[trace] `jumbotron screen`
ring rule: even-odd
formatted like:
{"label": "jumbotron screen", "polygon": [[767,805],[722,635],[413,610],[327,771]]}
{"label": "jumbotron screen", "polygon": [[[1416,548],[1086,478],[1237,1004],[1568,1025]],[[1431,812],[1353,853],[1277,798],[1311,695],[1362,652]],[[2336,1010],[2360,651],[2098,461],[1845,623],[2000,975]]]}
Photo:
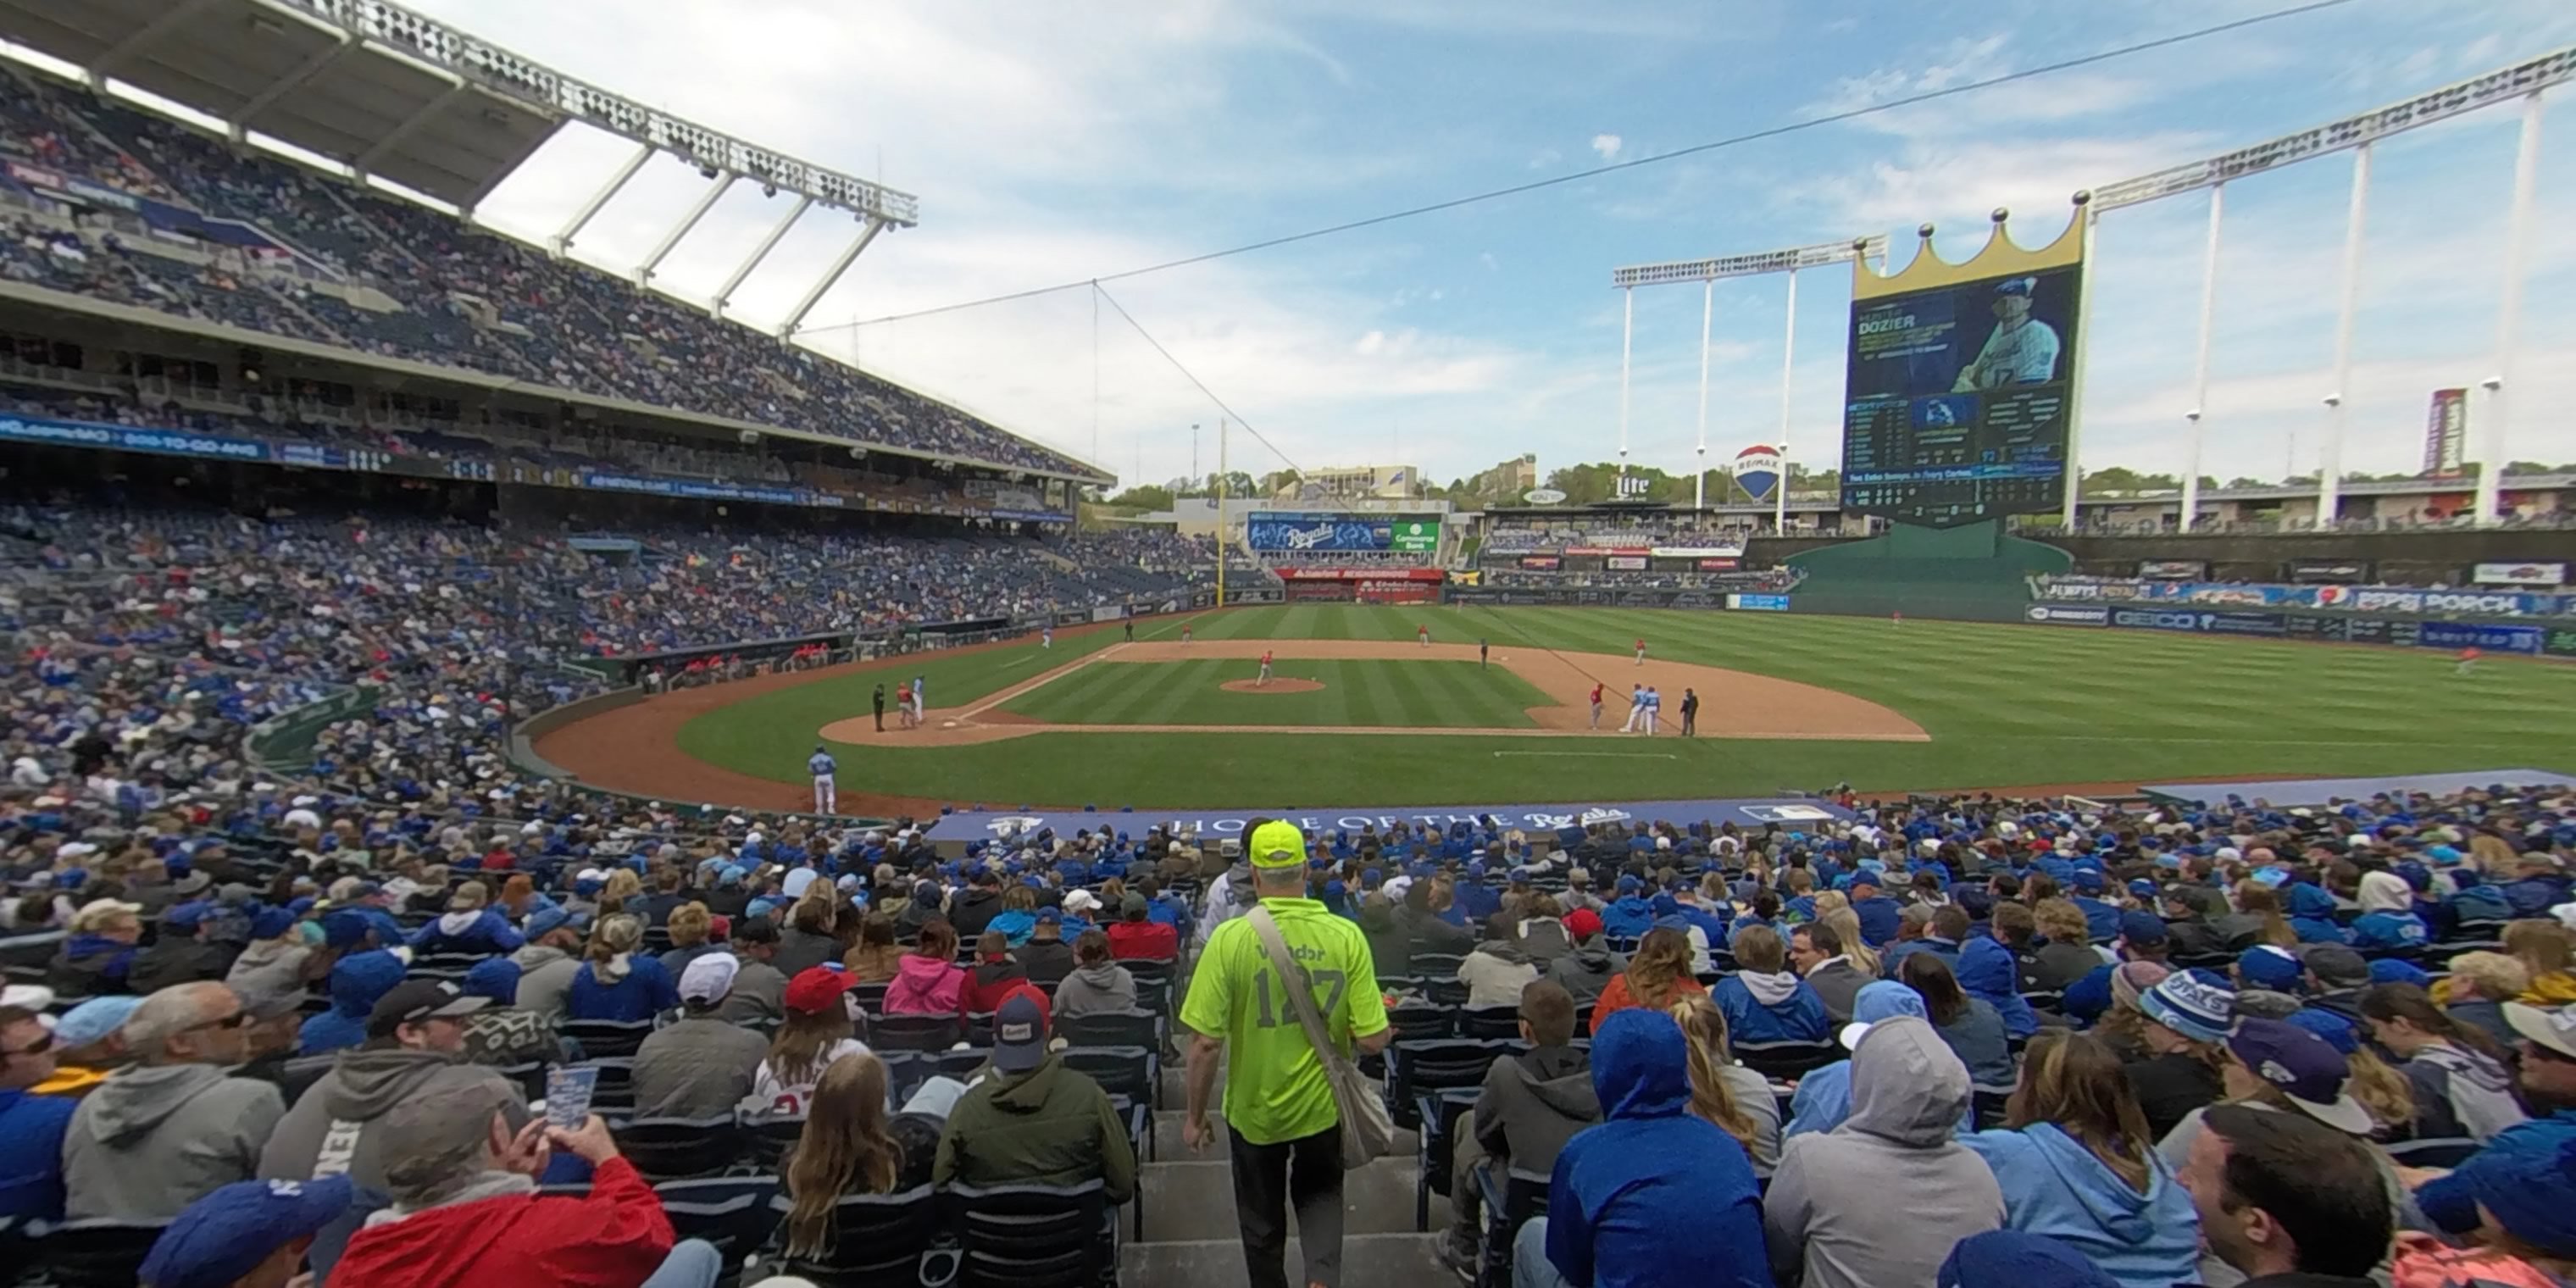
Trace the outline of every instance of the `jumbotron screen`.
{"label": "jumbotron screen", "polygon": [[1905,293],[1854,299],[1849,340],[1841,492],[1841,508],[1931,528],[1957,526],[2003,515],[2059,510],[2066,485],[2069,393],[2076,350],[2080,264],[1973,280]]}

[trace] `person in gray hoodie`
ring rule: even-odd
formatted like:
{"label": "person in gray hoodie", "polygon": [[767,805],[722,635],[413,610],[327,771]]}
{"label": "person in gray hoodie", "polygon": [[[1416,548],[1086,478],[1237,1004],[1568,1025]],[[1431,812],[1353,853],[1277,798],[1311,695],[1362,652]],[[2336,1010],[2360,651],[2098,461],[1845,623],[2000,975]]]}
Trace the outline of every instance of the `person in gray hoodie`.
{"label": "person in gray hoodie", "polygon": [[[383,1147],[379,1121],[396,1107],[443,1085],[481,1085],[495,1098],[517,1105],[524,1095],[511,1081],[488,1069],[463,1063],[468,1023],[491,999],[464,994],[436,981],[415,980],[395,987],[369,1013],[366,1045],[343,1051],[336,1063],[295,1102],[259,1154],[258,1178],[271,1181],[299,1181],[345,1174],[357,1188],[358,1206],[346,1221],[324,1228],[312,1252],[314,1265],[324,1276],[365,1214],[386,1202],[388,1157]],[[514,1128],[525,1124],[523,1111],[512,1118]]]}
{"label": "person in gray hoodie", "polygon": [[509,959],[520,968],[516,1005],[555,1023],[567,1017],[567,993],[582,963],[581,954],[589,919],[557,907],[542,907],[528,917],[524,945],[512,953]]}
{"label": "person in gray hoodie", "polygon": [[140,1062],[117,1070],[84,1097],[67,1126],[63,1148],[66,1219],[168,1220],[217,1187],[254,1177],[260,1153],[286,1111],[279,1090],[269,1082],[227,1076],[225,1069],[247,1060],[251,1015],[234,991],[218,982],[176,985],[154,994],[138,1006],[121,1031]]}
{"label": "person in gray hoodie", "polygon": [[1967,1109],[1971,1094],[1968,1071],[1933,1027],[1923,1019],[1901,1017],[1874,1022],[1862,1036],[1852,1059],[1852,1111],[1834,1131],[1789,1138],[1763,1204],[1772,1266],[1783,1278],[1802,1275],[1805,1288],[1931,1288],[1948,1253],[1961,1238],[2002,1227],[2006,1208],[1994,1174],[1977,1154],[1953,1140],[1952,1129]]}
{"label": "person in gray hoodie", "polygon": [[1606,946],[1600,914],[1590,908],[1577,908],[1564,918],[1564,925],[1572,943],[1572,949],[1549,964],[1545,978],[1565,988],[1579,1006],[1595,1003],[1612,978],[1625,969],[1625,963]]}
{"label": "person in gray hoodie", "polygon": [[1057,987],[1052,1004],[1052,1016],[1058,1020],[1081,1014],[1137,1010],[1138,1001],[1137,987],[1131,972],[1114,961],[1106,934],[1098,930],[1083,931],[1074,944],[1075,968]]}
{"label": "person in gray hoodie", "polygon": [[1395,902],[1381,891],[1369,894],[1360,903],[1356,920],[1370,949],[1376,975],[1381,978],[1410,975],[1410,936],[1398,920]]}
{"label": "person in gray hoodie", "polygon": [[1470,1118],[1455,1140],[1451,1199],[1454,1221],[1441,1250],[1444,1260],[1472,1280],[1480,1258],[1481,1208],[1478,1170],[1498,1175],[1507,1169],[1548,1173],[1568,1139],[1603,1118],[1587,1052],[1570,1046],[1575,1030],[1575,1001],[1560,984],[1538,979],[1525,985],[1519,996],[1520,1035],[1531,1049],[1490,1065]]}
{"label": "person in gray hoodie", "polygon": [[1507,910],[1494,913],[1488,922],[1487,937],[1464,957],[1456,973],[1457,980],[1469,986],[1468,1007],[1495,1007],[1517,1005],[1526,986],[1537,979],[1538,971],[1520,945],[1518,916]]}

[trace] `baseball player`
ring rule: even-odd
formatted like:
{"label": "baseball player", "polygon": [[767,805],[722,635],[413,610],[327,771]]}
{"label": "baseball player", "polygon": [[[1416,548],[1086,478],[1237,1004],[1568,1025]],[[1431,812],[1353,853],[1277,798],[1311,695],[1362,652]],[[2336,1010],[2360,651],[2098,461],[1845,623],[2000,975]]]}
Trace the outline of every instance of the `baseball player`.
{"label": "baseball player", "polygon": [[872,702],[876,732],[882,732],[887,697],[885,685],[881,681],[874,686]]}
{"label": "baseball player", "polygon": [[1604,685],[1596,681],[1589,694],[1590,710],[1590,727],[1596,731],[1599,726],[1603,707]]}
{"label": "baseball player", "polygon": [[1041,643],[1042,649],[1051,649],[1053,636],[1052,625],[1042,626],[1041,637]]}
{"label": "baseball player", "polygon": [[814,811],[819,814],[830,814],[836,812],[836,761],[819,743],[809,758],[808,768],[812,776],[814,803]]}
{"label": "baseball player", "polygon": [[1181,630],[1181,642],[1185,647],[1193,641],[1193,627],[1185,622]]}
{"label": "baseball player", "polygon": [[1660,715],[1660,693],[1654,686],[1649,686],[1644,690],[1645,710],[1645,732],[1650,737],[1656,734]]}
{"label": "baseball player", "polygon": [[922,675],[915,675],[911,685],[914,724],[919,725],[926,723],[926,680]]}
{"label": "baseball player", "polygon": [[1479,643],[1480,667],[1490,667],[1490,646],[1487,640],[1480,638]]}
{"label": "baseball player", "polygon": [[2049,382],[2054,376],[2062,342],[2054,328],[2030,317],[2031,295],[2036,285],[2036,278],[2011,278],[1998,285],[1990,307],[1997,323],[1976,358],[1956,377],[1953,393]]}
{"label": "baseball player", "polygon": [[2455,675],[2459,677],[2466,677],[2473,674],[2481,653],[2474,645],[2460,650]]}
{"label": "baseball player", "polygon": [[1134,642],[1134,622],[1132,617],[1123,620],[1122,624],[1125,642]]}
{"label": "baseball player", "polygon": [[1631,733],[1639,731],[1642,727],[1646,709],[1644,687],[1640,684],[1632,684],[1631,708],[1622,730],[1623,733]]}
{"label": "baseball player", "polygon": [[1260,659],[1258,676],[1255,687],[1266,687],[1272,678],[1273,662],[1273,654],[1271,650],[1266,649]]}
{"label": "baseball player", "polygon": [[1417,630],[1417,639],[1421,647],[1426,648],[1430,647],[1431,641],[1430,632],[1427,623],[1418,625]]}
{"label": "baseball player", "polygon": [[1646,641],[1638,637],[1634,642],[1634,664],[1641,667],[1645,658],[1647,650]]}

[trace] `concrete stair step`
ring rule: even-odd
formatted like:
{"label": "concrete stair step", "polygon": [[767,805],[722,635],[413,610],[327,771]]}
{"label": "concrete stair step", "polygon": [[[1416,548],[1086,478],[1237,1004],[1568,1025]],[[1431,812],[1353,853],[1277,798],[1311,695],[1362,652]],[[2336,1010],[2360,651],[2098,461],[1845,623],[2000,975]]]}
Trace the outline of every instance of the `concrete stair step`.
{"label": "concrete stair step", "polygon": [[[1121,1288],[1248,1288],[1249,1280],[1238,1235],[1231,1232],[1222,1239],[1127,1244],[1121,1249]],[[1340,1280],[1342,1288],[1454,1288],[1458,1281],[1438,1257],[1437,1235],[1345,1233]],[[1298,1240],[1291,1236],[1284,1261],[1291,1284],[1300,1281],[1302,1262]]]}
{"label": "concrete stair step", "polygon": [[[1240,1225],[1236,1210],[1230,1161],[1170,1161],[1148,1164],[1140,1169],[1140,1186],[1145,1202],[1144,1240],[1152,1242],[1232,1241],[1239,1239]],[[1344,1175],[1345,1233],[1351,1235],[1414,1234],[1415,1166],[1409,1157],[1380,1159]],[[1429,1220],[1432,1230],[1442,1229],[1449,1218],[1448,1201],[1436,1194],[1430,1195]]]}

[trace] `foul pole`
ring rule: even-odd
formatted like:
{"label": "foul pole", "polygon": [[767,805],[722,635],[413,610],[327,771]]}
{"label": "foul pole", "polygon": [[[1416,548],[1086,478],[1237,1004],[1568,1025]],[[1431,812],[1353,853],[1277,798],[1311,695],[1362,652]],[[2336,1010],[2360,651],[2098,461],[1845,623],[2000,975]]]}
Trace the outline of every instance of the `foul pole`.
{"label": "foul pole", "polygon": [[1220,417],[1220,459],[1217,490],[1217,556],[1216,607],[1224,608],[1226,599],[1226,504],[1228,497],[1227,472],[1227,419]]}

